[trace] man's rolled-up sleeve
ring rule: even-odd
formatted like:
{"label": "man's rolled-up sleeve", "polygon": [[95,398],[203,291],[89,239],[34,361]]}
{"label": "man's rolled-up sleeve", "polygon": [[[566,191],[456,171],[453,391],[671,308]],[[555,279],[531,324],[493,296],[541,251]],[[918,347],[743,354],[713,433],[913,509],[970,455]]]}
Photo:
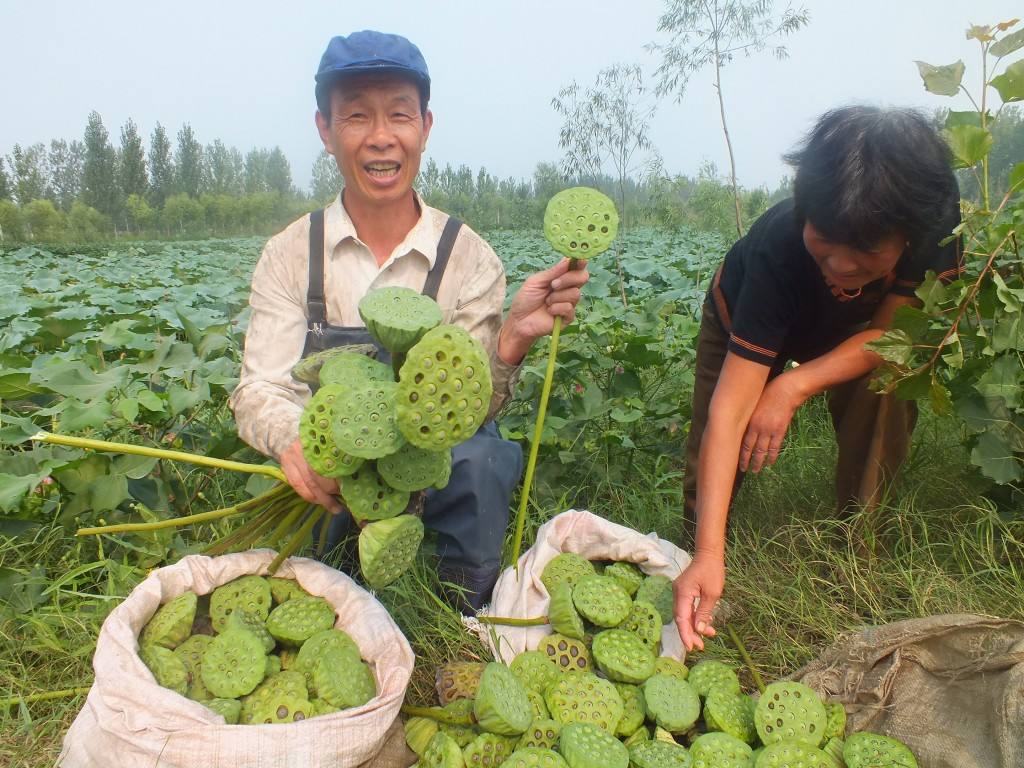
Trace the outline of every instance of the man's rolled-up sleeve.
{"label": "man's rolled-up sleeve", "polygon": [[246,337],[240,380],[229,401],[235,415],[239,436],[252,447],[278,461],[282,452],[298,438],[298,426],[303,406],[310,396],[310,388],[291,377],[291,368],[301,359],[307,327],[304,298],[295,288],[302,283],[292,273],[295,268],[277,246],[274,239],[268,242],[254,271],[250,301],[251,315]]}

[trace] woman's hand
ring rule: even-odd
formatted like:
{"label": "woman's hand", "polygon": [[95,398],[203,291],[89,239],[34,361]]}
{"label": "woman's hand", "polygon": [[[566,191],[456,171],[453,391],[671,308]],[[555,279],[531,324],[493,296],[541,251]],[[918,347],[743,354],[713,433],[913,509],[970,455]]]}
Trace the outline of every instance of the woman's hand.
{"label": "woman's hand", "polygon": [[763,467],[773,465],[778,457],[782,443],[795,412],[805,399],[793,384],[792,376],[787,372],[777,377],[765,386],[749,421],[742,441],[739,457],[739,469],[744,472],[758,473]]}
{"label": "woman's hand", "polygon": [[319,504],[332,513],[337,514],[343,511],[343,507],[337,497],[339,485],[335,479],[326,478],[316,473],[308,463],[303,454],[300,440],[296,439],[281,455],[280,464],[288,482],[300,497],[311,503]]}
{"label": "woman's hand", "polygon": [[675,606],[675,620],[682,642],[688,651],[704,648],[703,637],[715,637],[716,631],[712,625],[712,612],[724,589],[725,575],[724,557],[718,554],[697,552],[690,564],[673,583]]}

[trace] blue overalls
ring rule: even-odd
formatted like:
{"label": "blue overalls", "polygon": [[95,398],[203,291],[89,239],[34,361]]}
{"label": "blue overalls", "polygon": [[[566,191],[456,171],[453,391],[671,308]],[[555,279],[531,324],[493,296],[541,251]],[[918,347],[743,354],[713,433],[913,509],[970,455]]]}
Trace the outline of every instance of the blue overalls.
{"label": "blue overalls", "polygon": [[[423,515],[424,525],[437,533],[438,573],[442,580],[452,583],[465,590],[457,606],[465,611],[478,609],[488,599],[500,569],[502,545],[507,526],[512,494],[520,479],[523,467],[522,449],[518,444],[501,438],[494,420],[483,424],[475,435],[452,449],[452,472],[448,485],[440,491],[431,488],[426,494]],[[327,324],[324,291],[324,213],[322,209],[310,213],[309,282],[307,294],[308,327],[303,356],[330,348],[354,344],[372,344],[378,348],[378,358],[388,363],[390,356],[370,335],[365,327],[340,327]],[[435,263],[427,275],[422,294],[435,299],[462,222],[450,216],[440,238]],[[329,525],[327,553],[335,549],[352,526],[351,516],[346,512],[332,517]]]}

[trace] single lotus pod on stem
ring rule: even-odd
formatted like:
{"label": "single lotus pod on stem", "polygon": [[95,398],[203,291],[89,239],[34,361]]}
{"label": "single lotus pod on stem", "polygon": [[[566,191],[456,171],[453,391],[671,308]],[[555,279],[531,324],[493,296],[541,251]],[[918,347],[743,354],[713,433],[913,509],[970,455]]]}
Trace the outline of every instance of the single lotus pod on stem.
{"label": "single lotus pod on stem", "polygon": [[420,519],[412,515],[400,515],[395,517],[370,523],[360,531],[358,539],[358,552],[361,572],[368,585],[376,589],[388,586],[408,570],[414,560],[424,534],[424,528]]}
{"label": "single lotus pod on stem", "polygon": [[410,495],[408,491],[394,488],[384,481],[372,462],[364,465],[341,484],[341,495],[355,522],[361,526],[369,522],[392,518],[404,512],[409,502]]}
{"label": "single lotus pod on stem", "polygon": [[395,381],[391,366],[362,354],[344,352],[328,359],[323,365],[319,373],[319,383],[321,387],[330,385],[335,386],[351,386],[376,381]]}
{"label": "single lotus pod on stem", "polygon": [[379,381],[350,386],[334,385],[340,389],[333,404],[331,427],[335,445],[344,453],[364,459],[377,459],[394,452],[406,442],[396,423],[396,410],[395,405],[397,384],[389,381]]}
{"label": "single lotus pod on stem", "polygon": [[[570,258],[570,268],[575,270],[578,258],[588,259],[601,253],[609,248],[617,234],[618,215],[612,200],[597,190],[584,187],[576,187],[561,191],[550,199],[546,208],[543,227],[545,236],[556,251]],[[516,566],[520,555],[524,525],[539,449],[545,416],[553,378],[562,318],[556,315],[553,322],[546,370],[520,500],[513,537],[512,564]]]}
{"label": "single lotus pod on stem", "polygon": [[303,410],[299,424],[299,437],[304,457],[314,471],[324,477],[344,477],[353,474],[362,464],[365,459],[340,448],[335,437],[335,424],[338,411],[334,407],[339,398],[349,390],[349,386],[341,384],[331,384],[322,387],[313,395]]}
{"label": "single lotus pod on stem", "polygon": [[365,356],[372,359],[376,357],[377,349],[374,344],[357,344],[330,348],[306,356],[293,366],[291,373],[293,378],[305,384],[312,386],[320,384],[320,372],[324,364],[336,356],[346,354],[355,354]]}
{"label": "single lotus pod on stem", "polygon": [[435,300],[412,289],[401,287],[387,287],[368,292],[358,303],[358,312],[371,336],[391,353],[396,375],[400,369],[402,360],[410,348],[415,344],[430,330],[441,324],[443,313]]}

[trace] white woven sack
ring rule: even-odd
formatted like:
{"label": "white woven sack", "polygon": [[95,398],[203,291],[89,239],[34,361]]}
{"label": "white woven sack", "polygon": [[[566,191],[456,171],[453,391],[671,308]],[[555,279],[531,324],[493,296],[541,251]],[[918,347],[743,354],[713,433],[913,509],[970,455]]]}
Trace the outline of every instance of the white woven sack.
{"label": "white woven sack", "polygon": [[[561,552],[573,552],[591,560],[633,561],[647,575],[661,575],[674,580],[691,561],[689,554],[652,533],[644,535],[583,510],[568,510],[551,519],[538,530],[535,544],[519,558],[518,576],[514,568],[506,568],[497,581],[487,613],[492,616],[526,618],[547,615],[549,596],[541,581],[541,574],[549,561]],[[496,625],[487,629],[487,641],[496,657],[508,663],[517,655],[528,649],[535,649],[542,638],[551,632],[550,626],[514,627]],[[662,655],[682,660],[685,652],[675,624],[664,625],[662,632]]]}
{"label": "white woven sack", "polygon": [[335,626],[349,632],[374,671],[379,695],[363,706],[290,724],[226,725],[221,717],[202,705],[160,686],[138,656],[137,637],[159,605],[191,589],[201,595],[246,573],[264,575],[275,554],[267,549],[217,557],[187,556],[174,565],[153,571],[103,622],[93,660],[94,681],[84,706],[65,737],[58,765],[62,768],[334,768],[354,768],[376,756],[400,709],[415,660],[408,642],[385,608],[370,594],[339,571],[307,558],[290,558],[276,575],[294,579],[311,594],[323,597],[334,606],[338,619]]}

